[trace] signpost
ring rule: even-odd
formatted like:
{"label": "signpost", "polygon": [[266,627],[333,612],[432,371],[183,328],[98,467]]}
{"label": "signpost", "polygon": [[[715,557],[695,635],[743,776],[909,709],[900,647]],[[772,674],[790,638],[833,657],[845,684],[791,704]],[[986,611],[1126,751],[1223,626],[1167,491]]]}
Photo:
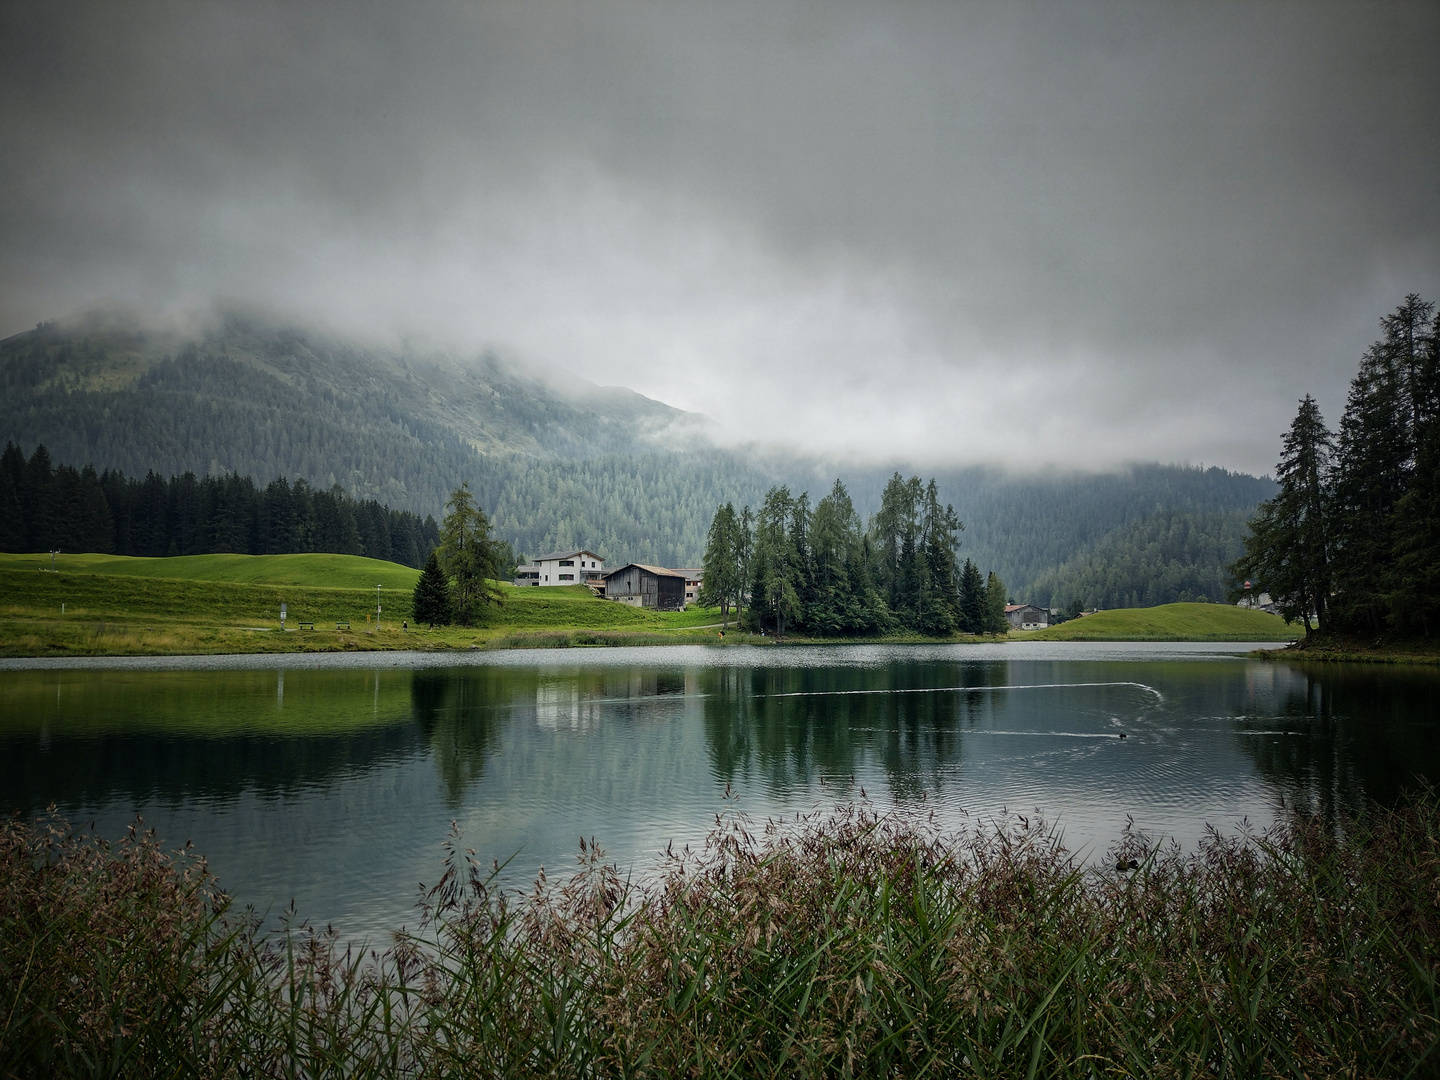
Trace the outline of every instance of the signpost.
{"label": "signpost", "polygon": [[376,623],[376,631],[380,630],[381,615],[380,592],[382,586],[377,584],[376,588],[377,592]]}
{"label": "signpost", "polygon": [[280,627],[282,631],[284,631],[287,613],[287,607],[285,602],[282,602],[280,609]]}

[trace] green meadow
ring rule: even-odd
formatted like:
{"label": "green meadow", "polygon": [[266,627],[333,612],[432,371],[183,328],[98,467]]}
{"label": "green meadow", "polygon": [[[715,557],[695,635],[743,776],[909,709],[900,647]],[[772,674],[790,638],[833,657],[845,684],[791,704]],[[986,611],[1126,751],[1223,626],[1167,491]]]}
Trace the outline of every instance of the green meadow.
{"label": "green meadow", "polygon": [[[400,628],[412,620],[412,591],[419,572],[393,563],[345,555],[205,556],[153,559],[89,555],[61,555],[50,573],[48,555],[0,555],[0,655],[12,656],[324,651],[371,649],[514,647],[529,645],[623,644],[673,638],[697,640],[714,632],[703,628],[721,621],[715,609],[693,608],[680,614],[646,611],[598,599],[584,586],[536,589],[499,585],[504,600],[476,627]],[[287,607],[286,631],[280,632],[280,604]],[[377,583],[381,617],[376,626]]]}
{"label": "green meadow", "polygon": [[[59,554],[55,560],[55,569],[62,574],[90,574],[139,578],[356,589],[369,589],[373,594],[376,584],[391,589],[413,590],[420,571],[396,563],[350,555],[318,554],[245,555],[215,554],[154,558],[92,554]],[[29,555],[0,554],[0,569],[51,569],[49,554]]]}
{"label": "green meadow", "polygon": [[1044,630],[1013,633],[1013,637],[1027,639],[1089,641],[1288,641],[1301,637],[1302,629],[1298,624],[1287,625],[1278,615],[1224,604],[1174,603],[1150,608],[1111,609],[1084,616]]}
{"label": "green meadow", "polygon": [[[419,572],[397,564],[355,556],[319,554],[257,556],[225,555],[143,558],[80,554],[59,556],[51,573],[49,555],[0,555],[0,656],[94,655],[582,646],[714,640],[721,618],[717,609],[696,607],[681,613],[660,613],[596,599],[586,587],[518,588],[501,583],[502,603],[488,611],[483,622],[473,627],[400,628],[412,619],[411,594]],[[1190,603],[1103,611],[1041,631],[1013,633],[1016,639],[1099,641],[1275,641],[1296,639],[1301,631],[1273,615],[1227,605]],[[279,631],[280,604],[287,607],[286,632]],[[726,641],[751,640],[731,629]],[[374,623],[378,584],[381,622]]]}

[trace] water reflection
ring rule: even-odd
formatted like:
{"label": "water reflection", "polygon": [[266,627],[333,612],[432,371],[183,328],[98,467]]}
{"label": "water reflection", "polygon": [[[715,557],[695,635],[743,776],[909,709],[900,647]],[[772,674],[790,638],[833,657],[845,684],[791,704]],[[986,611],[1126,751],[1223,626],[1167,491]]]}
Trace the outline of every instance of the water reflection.
{"label": "water reflection", "polygon": [[840,791],[851,789],[857,764],[872,757],[882,765],[892,793],[899,800],[915,799],[939,786],[944,770],[961,760],[960,732],[991,710],[992,698],[980,693],[954,692],[953,686],[984,687],[1003,683],[1005,663],[973,664],[899,664],[880,670],[849,667],[801,669],[713,669],[703,673],[705,732],[713,773],[723,784],[758,778],[772,794],[782,794],[822,779]]}
{"label": "water reflection", "polygon": [[882,805],[924,799],[942,815],[1037,807],[1061,823],[1074,845],[1100,852],[1129,816],[1157,834],[1192,840],[1207,822],[1227,829],[1244,816],[1262,825],[1283,800],[1331,815],[1440,775],[1440,675],[1428,669],[1306,667],[1242,659],[1135,660],[1117,657],[974,658],[974,652],[900,649],[813,651],[813,663],[717,660],[664,651],[639,652],[631,665],[586,656],[465,667],[180,671],[53,670],[0,672],[0,806],[29,815],[51,803],[117,832],[139,811],[176,843],[190,837],[245,897],[278,911],[294,896],[311,917],[377,929],[403,921],[418,881],[430,880],[449,822],[456,819],[483,860],[514,857],[512,883],[524,884],[539,866],[567,867],[582,835],[598,837],[625,865],[642,867],[669,843],[699,843],[717,812],[735,804],[757,818],[786,815],[864,792]]}
{"label": "water reflection", "polygon": [[33,815],[53,801],[63,807],[86,809],[156,799],[172,803],[194,798],[223,801],[247,792],[272,795],[331,784],[341,777],[359,774],[419,750],[415,731],[407,724],[409,672],[151,672],[48,672],[8,672],[0,683],[0,793],[4,811]]}
{"label": "water reflection", "polygon": [[1246,711],[1240,742],[1261,773],[1273,782],[1290,804],[1330,817],[1342,812],[1355,813],[1368,799],[1391,805],[1406,792],[1440,779],[1440,680],[1434,670],[1387,665],[1287,664],[1267,665],[1271,691]]}

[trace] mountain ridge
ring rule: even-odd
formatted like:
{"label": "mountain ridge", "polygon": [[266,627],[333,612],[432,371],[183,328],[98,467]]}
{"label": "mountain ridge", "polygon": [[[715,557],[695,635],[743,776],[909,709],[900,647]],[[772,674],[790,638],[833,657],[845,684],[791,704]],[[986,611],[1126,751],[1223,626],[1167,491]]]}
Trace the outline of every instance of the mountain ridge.
{"label": "mountain ridge", "polygon": [[[143,473],[240,473],[263,483],[277,476],[303,477],[319,488],[338,483],[355,497],[438,517],[449,493],[464,479],[517,553],[584,544],[603,548],[608,558],[698,566],[710,517],[719,502],[758,505],[767,487],[781,482],[819,498],[837,475],[844,478],[862,515],[874,511],[892,466],[847,465],[716,445],[707,435],[707,420],[622,387],[601,387],[567,375],[551,382],[486,351],[468,359],[428,347],[365,345],[330,332],[301,329],[253,312],[229,312],[203,325],[157,329],[113,314],[53,321],[0,341],[0,436],[29,449],[44,442],[56,461]],[[983,466],[930,469],[966,524],[961,552],[998,571],[1019,597],[1051,603],[1026,591],[1038,580],[1061,588],[1053,573],[1110,536],[1156,514],[1223,515],[1250,510],[1273,491],[1273,481],[1212,468],[1139,464],[1112,473],[1014,473]],[[1143,581],[1120,591],[1150,596]],[[1218,565],[1208,565],[1204,579],[1215,582]]]}

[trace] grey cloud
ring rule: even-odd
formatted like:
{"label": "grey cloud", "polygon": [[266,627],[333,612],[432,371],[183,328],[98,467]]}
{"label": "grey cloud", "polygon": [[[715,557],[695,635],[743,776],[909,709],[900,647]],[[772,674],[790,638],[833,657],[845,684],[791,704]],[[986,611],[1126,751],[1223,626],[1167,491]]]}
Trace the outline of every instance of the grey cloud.
{"label": "grey cloud", "polygon": [[[786,439],[820,451],[1029,462],[1182,457],[1263,470],[1299,395],[1313,390],[1336,420],[1346,381],[1379,316],[1412,289],[1434,296],[1440,283],[1435,5],[576,3],[8,5],[0,16],[0,134],[8,151],[0,185],[0,330],[15,330],[107,295],[154,307],[231,295],[371,332],[424,332],[469,348],[495,342],[537,363],[570,366],[711,414],[740,438]],[[1017,443],[1010,420],[1028,412],[1041,434]]]}

